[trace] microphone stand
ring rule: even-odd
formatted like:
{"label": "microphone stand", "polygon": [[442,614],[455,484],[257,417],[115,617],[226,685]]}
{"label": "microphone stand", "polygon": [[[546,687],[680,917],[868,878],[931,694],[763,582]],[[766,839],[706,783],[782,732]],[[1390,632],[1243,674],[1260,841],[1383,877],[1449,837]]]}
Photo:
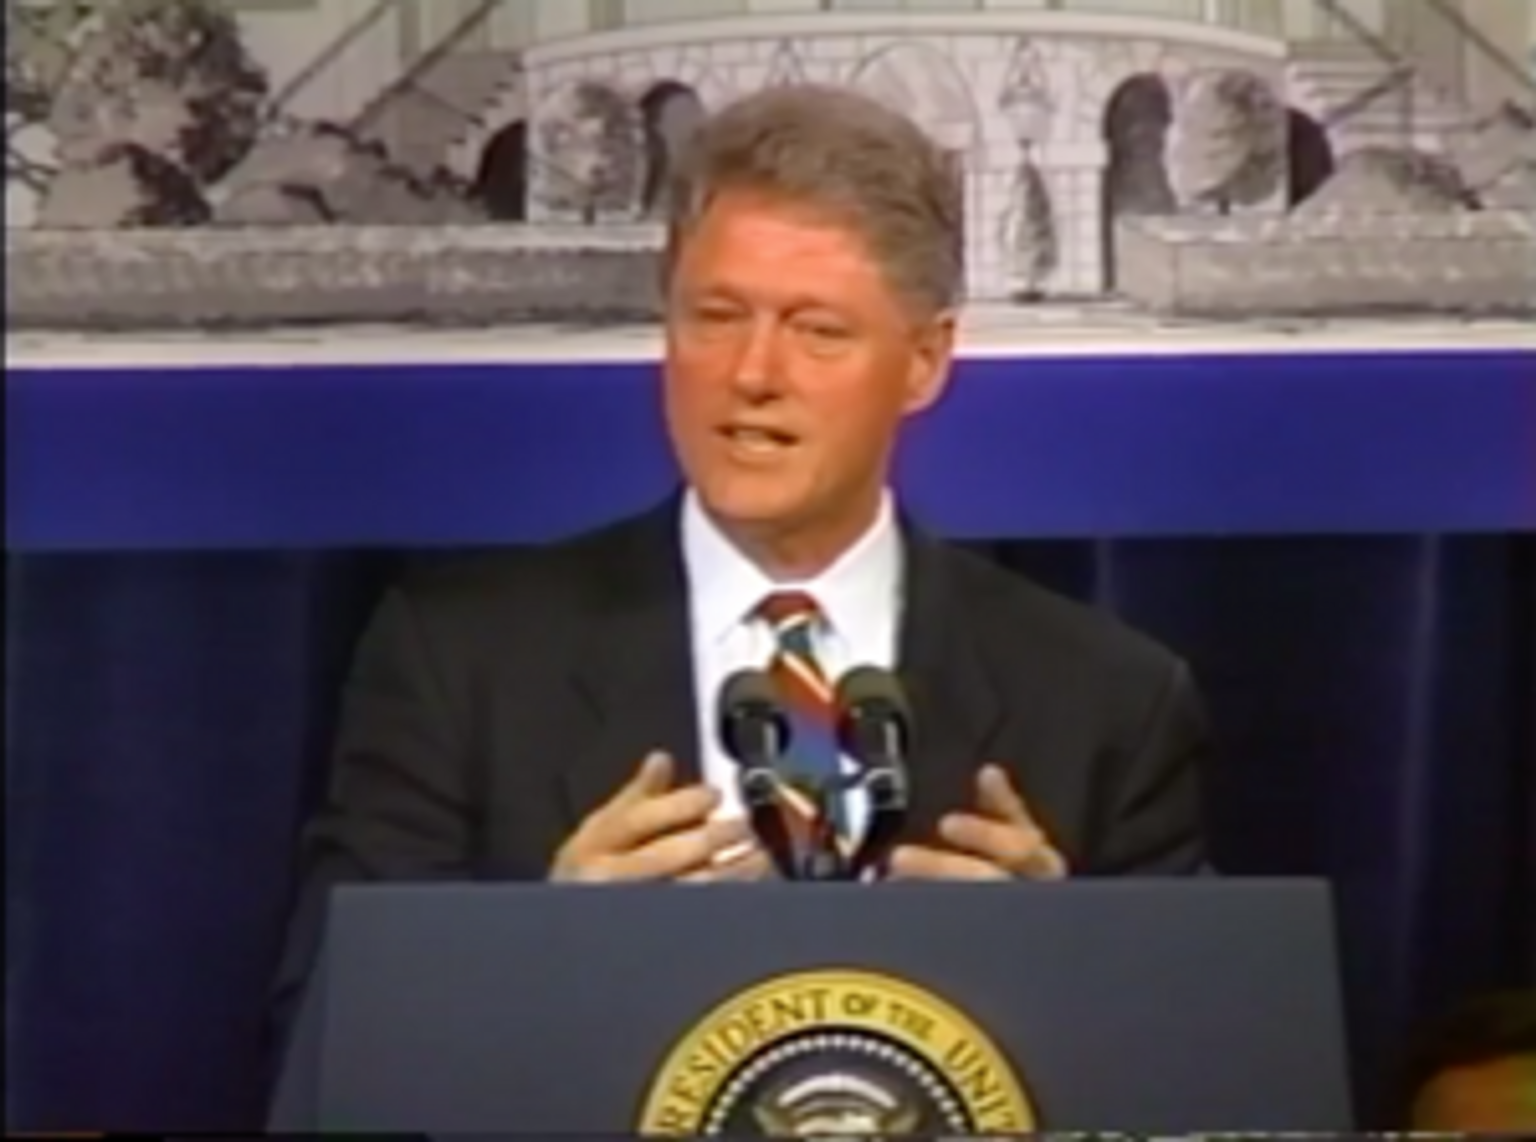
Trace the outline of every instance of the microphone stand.
{"label": "microphone stand", "polygon": [[[852,694],[842,694],[839,701],[843,711],[839,734],[845,751],[862,764],[856,783],[864,787],[868,801],[868,823],[861,843],[848,862],[850,879],[863,880],[872,869],[881,874],[906,822],[910,799],[910,785],[905,761],[909,716],[902,712],[903,702],[890,700],[890,695],[876,700],[854,698]],[[899,687],[892,676],[881,685],[899,695]],[[854,671],[845,682],[854,678],[871,671]]]}
{"label": "microphone stand", "polygon": [[[798,857],[792,879],[815,881],[860,881],[870,869],[880,867],[888,856],[906,820],[908,801],[908,788],[904,773],[892,767],[871,768],[814,789],[816,819],[807,848]],[[830,811],[832,798],[840,793],[863,786],[869,799],[869,817],[864,836],[853,853],[847,856],[841,851]]]}
{"label": "microphone stand", "polygon": [[869,802],[868,824],[860,844],[848,862],[850,879],[861,880],[870,869],[881,869],[895,844],[906,819],[908,798],[904,775],[893,769],[867,770],[862,780]]}
{"label": "microphone stand", "polygon": [[773,769],[766,766],[743,767],[740,772],[739,788],[754,831],[768,853],[779,876],[785,880],[801,879],[801,870],[793,852],[793,842],[786,827],[779,802],[778,778]]}
{"label": "microphone stand", "polygon": [[815,791],[816,815],[808,851],[801,855],[799,879],[814,881],[839,881],[852,879],[848,863],[839,848],[836,829],[830,810],[835,793],[834,784],[841,785],[846,783],[829,783],[819,786]]}

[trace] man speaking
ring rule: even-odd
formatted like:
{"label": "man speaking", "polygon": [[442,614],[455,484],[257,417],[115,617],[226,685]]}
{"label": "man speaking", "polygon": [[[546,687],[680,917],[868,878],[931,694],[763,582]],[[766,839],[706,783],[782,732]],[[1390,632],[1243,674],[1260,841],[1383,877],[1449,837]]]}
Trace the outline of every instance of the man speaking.
{"label": "man speaking", "polygon": [[[303,899],[285,980],[295,986],[309,958],[327,887],[341,880],[501,878],[594,882],[744,880],[783,873],[774,845],[818,836],[833,854],[854,852],[876,815],[838,709],[839,684],[856,671],[886,685],[903,730],[901,822],[869,878],[1008,878],[1190,873],[1203,863],[1199,777],[1209,741],[1185,664],[1142,636],[926,534],[895,505],[887,483],[901,425],[938,401],[949,379],[962,281],[962,193],[945,155],[904,117],[843,89],[791,85],[731,103],[703,125],[674,175],[664,268],[665,346],[660,398],[685,489],[646,514],[535,552],[481,556],[402,584],[385,599],[361,643],[345,697],[329,797],[305,838]],[[755,771],[781,768],[782,837],[742,804],[740,755],[722,729],[722,692],[742,684],[784,729]]]}

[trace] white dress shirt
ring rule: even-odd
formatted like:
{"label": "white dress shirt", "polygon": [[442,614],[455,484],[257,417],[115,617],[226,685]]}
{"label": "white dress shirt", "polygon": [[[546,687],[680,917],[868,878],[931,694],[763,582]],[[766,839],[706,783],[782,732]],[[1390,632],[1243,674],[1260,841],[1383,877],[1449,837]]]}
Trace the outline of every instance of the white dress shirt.
{"label": "white dress shirt", "polygon": [[[753,612],[769,594],[783,590],[808,593],[820,606],[829,630],[812,635],[817,657],[831,684],[854,666],[867,665],[889,670],[895,667],[901,602],[902,544],[889,494],[884,496],[874,525],[826,571],[808,581],[775,581],[745,557],[709,518],[690,489],[683,501],[681,528],[682,547],[688,582],[693,667],[697,694],[701,778],[722,792],[721,817],[739,816],[743,812],[737,785],[737,766],[721,747],[716,722],[716,703],[720,687],[737,669],[767,669],[777,647],[771,628]],[[853,790],[845,803],[851,836],[858,838],[867,824],[867,799],[861,790]],[[843,758],[844,771],[852,769],[851,759]]]}

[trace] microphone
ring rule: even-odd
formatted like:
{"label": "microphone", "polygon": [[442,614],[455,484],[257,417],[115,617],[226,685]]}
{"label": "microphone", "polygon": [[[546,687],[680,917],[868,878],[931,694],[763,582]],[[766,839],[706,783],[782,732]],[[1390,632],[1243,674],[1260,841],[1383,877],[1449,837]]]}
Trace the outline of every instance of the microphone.
{"label": "microphone", "polygon": [[832,799],[839,794],[843,786],[836,783],[827,783],[815,790],[813,795],[816,806],[816,820],[811,832],[807,849],[802,857],[800,879],[815,881],[838,881],[853,879],[852,866],[840,850],[836,829],[832,822]]}
{"label": "microphone", "polygon": [[789,721],[776,696],[770,677],[762,670],[745,669],[732,674],[722,686],[717,699],[717,726],[722,747],[739,766],[738,786],[753,829],[783,879],[800,879],[793,843],[779,808],[777,763],[790,741]]}
{"label": "microphone", "polygon": [[855,878],[886,860],[906,820],[909,803],[908,757],[913,723],[910,706],[900,682],[893,672],[862,665],[845,674],[836,685],[838,733],[841,749],[859,762],[863,770],[861,782],[869,799],[869,824],[862,842],[850,861],[850,873]]}

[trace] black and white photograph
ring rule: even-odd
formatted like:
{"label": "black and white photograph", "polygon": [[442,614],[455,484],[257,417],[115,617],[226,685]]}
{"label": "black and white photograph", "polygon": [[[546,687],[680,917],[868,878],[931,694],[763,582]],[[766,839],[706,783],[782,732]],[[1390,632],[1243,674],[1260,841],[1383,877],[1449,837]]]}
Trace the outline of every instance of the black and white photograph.
{"label": "black and white photograph", "polygon": [[1165,326],[1311,329],[1354,322],[1487,324],[1505,331],[1536,311],[1536,6],[1522,0],[513,0],[10,0],[7,6],[7,319],[19,335],[353,327],[485,329],[581,339],[650,337],[670,166],[701,117],[748,91],[796,81],[850,85],[913,116],[950,154],[967,203],[967,329],[975,340],[1055,330],[1125,335]]}

